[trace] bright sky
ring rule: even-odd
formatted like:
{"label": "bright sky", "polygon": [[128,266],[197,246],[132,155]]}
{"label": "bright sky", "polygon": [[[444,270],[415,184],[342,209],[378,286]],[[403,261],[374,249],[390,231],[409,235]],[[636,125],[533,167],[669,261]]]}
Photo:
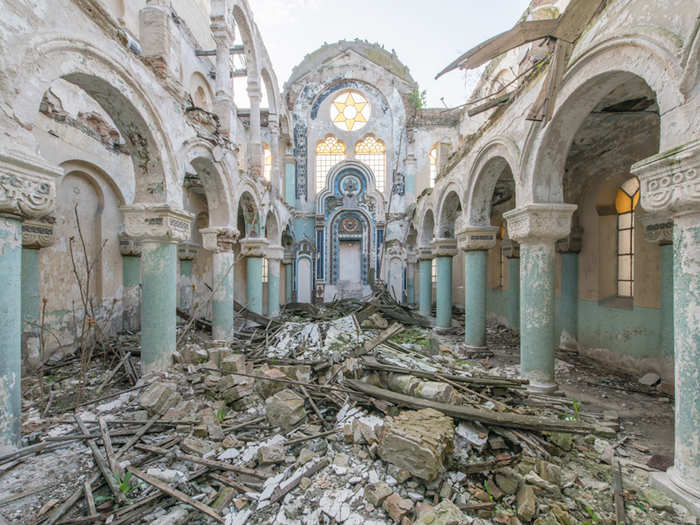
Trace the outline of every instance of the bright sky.
{"label": "bright sky", "polygon": [[[407,66],[422,90],[427,90],[428,107],[442,107],[441,96],[450,108],[464,103],[471,90],[465,87],[465,74],[461,71],[451,72],[436,81],[434,77],[440,70],[464,52],[490,37],[512,27],[529,4],[531,0],[353,0],[250,0],[250,4],[261,32],[281,87],[288,79],[294,66],[307,54],[320,47],[324,42],[333,43],[343,39],[350,40],[357,38],[383,44],[388,51],[395,49],[400,60]],[[469,84],[473,87],[475,79],[472,73]]]}

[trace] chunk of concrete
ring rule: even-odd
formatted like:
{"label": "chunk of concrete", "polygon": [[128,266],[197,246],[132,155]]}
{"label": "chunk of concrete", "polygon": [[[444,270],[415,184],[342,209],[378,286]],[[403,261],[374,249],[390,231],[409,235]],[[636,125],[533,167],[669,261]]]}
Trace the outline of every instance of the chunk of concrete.
{"label": "chunk of concrete", "polygon": [[266,416],[269,423],[274,426],[278,426],[284,431],[289,430],[306,418],[306,412],[303,398],[293,391],[286,389],[277,393],[266,400]]}
{"label": "chunk of concrete", "polygon": [[385,482],[378,482],[366,486],[364,491],[365,499],[376,507],[379,507],[387,497],[393,493],[393,489]]}
{"label": "chunk of concrete", "polygon": [[448,500],[444,499],[436,506],[427,512],[421,513],[418,520],[413,525],[447,525],[453,523],[468,523],[468,519],[455,504]]}
{"label": "chunk of concrete", "polygon": [[641,377],[638,381],[641,384],[647,386],[653,386],[660,382],[661,380],[660,376],[656,373],[650,372]]}
{"label": "chunk of concrete", "polygon": [[384,460],[411,473],[412,476],[428,481],[436,479],[439,474],[444,471],[444,464],[446,456],[453,449],[454,431],[454,425],[452,419],[432,409],[425,409],[417,411],[404,411],[395,417],[387,417],[384,422],[384,428],[379,442],[378,455]]}
{"label": "chunk of concrete", "polygon": [[175,385],[171,383],[161,382],[154,382],[140,395],[138,401],[140,405],[152,415],[157,414],[162,414],[179,404],[183,400],[178,392]]}
{"label": "chunk of concrete", "polygon": [[401,523],[402,519],[413,509],[413,502],[409,499],[404,499],[397,493],[393,493],[385,499],[382,506],[389,516],[397,523]]}

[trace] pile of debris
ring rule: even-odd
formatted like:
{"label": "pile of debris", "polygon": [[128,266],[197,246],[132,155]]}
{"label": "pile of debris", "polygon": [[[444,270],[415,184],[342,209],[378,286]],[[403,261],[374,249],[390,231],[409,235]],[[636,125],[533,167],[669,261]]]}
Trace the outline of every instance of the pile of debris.
{"label": "pile of debris", "polygon": [[[619,424],[615,415],[589,415],[564,398],[528,394],[524,379],[492,374],[433,336],[424,319],[397,305],[376,297],[373,305],[357,301],[320,307],[291,305],[283,323],[258,316],[236,332],[241,345],[224,346],[208,343],[196,332],[179,348],[172,369],[140,378],[137,385],[54,418],[39,417],[37,408],[30,408],[24,426],[33,425],[32,444],[0,459],[0,511],[14,523],[33,524],[111,523],[149,523],[306,524],[329,523],[389,525],[506,524],[567,525],[581,523],[695,523],[694,519],[647,485],[645,466],[623,451],[628,438],[615,439]],[[92,383],[103,385],[105,377],[95,377]]]}

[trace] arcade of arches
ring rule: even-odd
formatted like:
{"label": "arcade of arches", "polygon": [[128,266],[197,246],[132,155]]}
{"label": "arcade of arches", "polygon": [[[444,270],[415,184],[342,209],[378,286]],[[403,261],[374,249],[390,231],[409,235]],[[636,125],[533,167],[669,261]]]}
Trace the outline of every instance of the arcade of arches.
{"label": "arcade of arches", "polygon": [[[248,0],[67,0],[58,7],[49,0],[0,0],[0,12],[12,14],[12,24],[0,24],[0,281],[0,448],[20,444],[21,376],[74,349],[80,326],[98,319],[107,335],[140,330],[142,368],[146,371],[166,369],[176,348],[177,310],[197,308],[212,322],[215,341],[232,341],[235,301],[260,314],[279,317],[281,304],[367,297],[380,279],[395,299],[434,319],[435,330],[454,329],[453,308],[463,308],[466,348],[485,348],[487,322],[499,322],[520,334],[520,372],[536,392],[557,391],[554,350],[563,347],[612,369],[638,374],[654,372],[675,391],[675,459],[659,485],[700,513],[700,6],[697,0],[619,0],[603,2],[575,32],[548,34],[493,53],[466,105],[453,109],[419,107],[415,94],[421,92],[407,67],[381,45],[355,40],[326,44],[304,58],[281,87]],[[554,20],[581,0],[534,0],[519,22]],[[472,68],[482,50],[459,59],[452,67]]]}

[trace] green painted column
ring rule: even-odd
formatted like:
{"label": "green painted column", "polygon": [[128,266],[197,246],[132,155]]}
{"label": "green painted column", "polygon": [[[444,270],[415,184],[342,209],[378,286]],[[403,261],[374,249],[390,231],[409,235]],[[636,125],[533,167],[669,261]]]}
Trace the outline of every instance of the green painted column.
{"label": "green painted column", "polygon": [[452,317],[452,256],[438,256],[436,261],[437,271],[436,308],[437,306],[436,317],[436,322],[438,327],[443,328],[450,328]]}
{"label": "green painted column", "polygon": [[465,343],[468,347],[477,349],[486,348],[486,302],[487,280],[487,250],[471,250],[465,252]]}
{"label": "green painted column", "polygon": [[432,258],[426,258],[424,256],[419,259],[419,313],[424,316],[430,317],[432,313]]}
{"label": "green painted column", "polygon": [[140,312],[141,294],[140,285],[141,281],[140,272],[140,247],[137,255],[122,255],[123,298],[123,306],[122,327],[124,330],[135,331],[140,329]]}
{"label": "green painted column", "polygon": [[293,267],[291,263],[285,263],[285,303],[288,304],[293,302]]}
{"label": "green painted column", "polygon": [[177,242],[170,242],[144,240],[142,244],[142,254],[141,259],[143,283],[142,288],[141,331],[141,359],[144,372],[166,369],[171,365],[171,357],[176,347],[176,306],[177,284]]}
{"label": "green painted column", "polygon": [[8,215],[0,215],[0,280],[3,284],[0,296],[0,375],[0,448],[7,447],[14,448],[20,446],[21,440],[21,345],[22,323],[21,297],[22,253],[22,234],[20,217]]}
{"label": "green painted column", "polygon": [[21,257],[21,304],[22,326],[22,348],[26,358],[39,358],[39,362],[44,357],[39,355],[40,350],[40,322],[41,312],[39,292],[39,248],[23,247]]}
{"label": "green painted column", "polygon": [[280,259],[276,258],[268,258],[268,315],[274,318],[279,317],[280,313]]}
{"label": "green painted column", "polygon": [[673,292],[674,286],[674,269],[673,244],[663,244],[660,246],[661,252],[661,344],[664,356],[674,356],[674,321],[674,296]]}
{"label": "green painted column", "polygon": [[577,349],[578,331],[578,253],[574,252],[566,252],[561,254],[562,260],[561,291],[560,325],[562,331],[560,335],[560,346],[564,348]]}
{"label": "green painted column", "polygon": [[248,256],[246,260],[247,278],[246,282],[247,286],[247,306],[249,310],[259,314],[263,313],[262,259],[261,256]]}
{"label": "green painted column", "polygon": [[520,261],[519,257],[510,257],[508,260],[508,268],[509,286],[507,310],[508,312],[508,319],[512,330],[519,332],[520,328]]}
{"label": "green painted column", "polygon": [[577,206],[566,204],[539,204],[530,204],[504,213],[504,217],[507,221],[509,238],[520,243],[520,340],[521,376],[529,381],[528,389],[539,392],[554,392],[557,388],[554,375],[555,323],[554,281],[555,261],[555,241],[565,237],[570,233],[572,216]]}
{"label": "green painted column", "polygon": [[[687,213],[674,217],[673,289],[674,293],[673,311],[674,317],[675,390],[675,443],[674,466],[667,472],[675,484],[695,497],[700,499],[700,285],[700,209],[693,213]],[[696,500],[697,509],[700,503]]]}

